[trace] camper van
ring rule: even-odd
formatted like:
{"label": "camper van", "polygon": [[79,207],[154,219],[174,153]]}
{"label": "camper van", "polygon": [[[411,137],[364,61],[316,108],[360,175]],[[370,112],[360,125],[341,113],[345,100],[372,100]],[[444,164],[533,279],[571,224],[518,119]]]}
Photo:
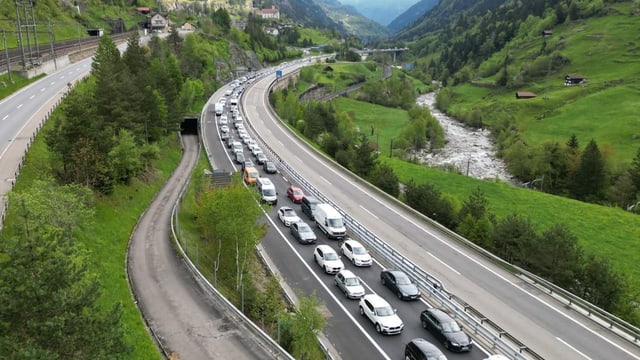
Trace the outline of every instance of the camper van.
{"label": "camper van", "polygon": [[319,229],[326,234],[328,238],[341,240],[346,237],[346,230],[343,218],[339,212],[329,204],[318,204],[315,211],[314,218]]}
{"label": "camper van", "polygon": [[273,205],[277,205],[277,193],[274,185],[269,178],[259,177],[256,182],[256,187],[258,192],[259,192],[262,203],[267,203]]}

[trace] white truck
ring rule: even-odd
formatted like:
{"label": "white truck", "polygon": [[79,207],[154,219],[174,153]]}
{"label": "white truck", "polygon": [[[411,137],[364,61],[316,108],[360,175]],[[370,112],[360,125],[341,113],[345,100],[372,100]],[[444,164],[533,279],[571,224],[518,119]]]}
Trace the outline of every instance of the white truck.
{"label": "white truck", "polygon": [[277,205],[277,192],[274,185],[269,178],[259,177],[256,182],[256,188],[260,195],[261,203],[267,203],[273,205]]}
{"label": "white truck", "polygon": [[342,215],[334,208],[328,204],[318,204],[315,210],[314,217],[317,227],[331,239],[342,239],[346,237],[346,229],[344,225],[344,221]]}
{"label": "white truck", "polygon": [[215,104],[215,112],[216,116],[221,116],[224,110],[224,104],[218,102],[216,103]]}

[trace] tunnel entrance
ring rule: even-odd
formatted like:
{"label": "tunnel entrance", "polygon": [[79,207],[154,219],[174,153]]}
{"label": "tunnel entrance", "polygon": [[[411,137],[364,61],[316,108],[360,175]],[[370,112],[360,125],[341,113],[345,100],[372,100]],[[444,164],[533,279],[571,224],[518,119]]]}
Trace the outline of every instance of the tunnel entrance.
{"label": "tunnel entrance", "polygon": [[199,129],[199,117],[195,115],[185,115],[181,124],[180,127],[181,134],[185,135],[189,134],[194,135],[198,135]]}

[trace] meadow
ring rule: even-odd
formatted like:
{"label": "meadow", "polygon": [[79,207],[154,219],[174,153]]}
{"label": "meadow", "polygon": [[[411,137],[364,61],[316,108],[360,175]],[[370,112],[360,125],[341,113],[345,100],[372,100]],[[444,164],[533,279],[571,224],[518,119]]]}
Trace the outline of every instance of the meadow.
{"label": "meadow", "polygon": [[[134,346],[134,351],[131,355],[132,359],[161,359],[156,346],[148,333],[144,322],[130,292],[125,266],[125,262],[130,235],[139,218],[180,161],[181,154],[179,145],[176,138],[168,138],[161,150],[160,158],[155,164],[156,171],[145,182],[135,178],[128,186],[117,185],[112,195],[106,196],[95,195],[95,221],[87,226],[78,239],[81,246],[87,250],[90,271],[100,276],[101,296],[98,303],[106,310],[110,308],[114,302],[121,302],[123,311],[122,322],[126,342]],[[37,136],[27,155],[26,160],[16,183],[16,191],[29,188],[34,180],[52,175],[50,154],[44,142],[43,136]],[[15,210],[10,207],[7,216],[7,230],[16,220]],[[49,121],[44,129],[54,124]]]}

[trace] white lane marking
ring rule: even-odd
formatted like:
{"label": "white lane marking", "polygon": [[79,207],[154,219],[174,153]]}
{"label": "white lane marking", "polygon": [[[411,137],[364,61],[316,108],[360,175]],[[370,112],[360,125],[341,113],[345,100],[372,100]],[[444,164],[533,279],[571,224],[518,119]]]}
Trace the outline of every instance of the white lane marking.
{"label": "white lane marking", "polygon": [[456,270],[452,267],[437,257],[430,252],[427,251],[427,254],[434,258],[434,259],[440,263],[444,266],[450,269],[451,271],[460,276],[461,274]]}
{"label": "white lane marking", "polygon": [[19,109],[24,105],[22,103],[18,105],[17,108],[18,109]]}
{"label": "white lane marking", "polygon": [[359,205],[360,208],[368,213],[373,217],[377,219],[379,219],[378,216],[377,216],[373,213],[361,205]]}
{"label": "white lane marking", "polygon": [[45,88],[41,88],[40,91],[43,92],[47,89]]}
{"label": "white lane marking", "polygon": [[[550,304],[539,298],[534,294],[530,293],[523,288],[479,262],[441,238],[417,223],[401,214],[391,207],[386,206],[381,200],[371,197],[377,202],[397,215],[434,238],[457,253],[465,257],[495,276],[503,280],[525,294],[536,300],[551,310],[561,315],[612,346],[636,359],[640,360],[640,357],[636,355],[579,322],[579,321],[564,313]],[[293,137],[285,128],[285,126],[268,113],[268,116],[271,120],[272,124],[281,131],[282,135],[288,137],[295,143],[299,145],[301,150],[308,154],[312,158],[317,159],[316,165],[321,165],[336,176],[356,188],[364,194],[368,194],[368,192],[358,184],[352,181],[335,170],[330,166],[321,161],[316,153],[312,152],[298,142],[301,141]],[[262,106],[267,107],[266,98],[262,97]],[[320,176],[320,178],[329,184],[331,184],[328,180]],[[551,330],[544,327],[547,330]]]}
{"label": "white lane marking", "polygon": [[9,116],[10,115],[5,115],[2,119],[3,121],[7,119]]}
{"label": "white lane marking", "polygon": [[55,81],[53,81],[49,84],[52,86],[55,85]]}
{"label": "white lane marking", "polygon": [[35,94],[33,94],[28,98],[31,99],[35,98]]}
{"label": "white lane marking", "polygon": [[318,177],[328,184],[331,185],[331,182],[330,182],[325,178],[321,176]]}
{"label": "white lane marking", "polygon": [[585,359],[592,360],[592,359],[569,344],[558,337],[556,337],[557,340],[566,346],[580,355],[585,358]]}
{"label": "white lane marking", "polygon": [[391,360],[391,359],[380,346],[365,330],[342,303],[319,277],[316,271],[312,270],[309,264],[304,260],[302,256],[291,243],[287,236],[285,236],[277,225],[269,215],[263,210],[268,220],[290,248],[294,252],[296,256],[320,285],[341,309],[352,322],[370,342],[379,353],[387,360]]}

